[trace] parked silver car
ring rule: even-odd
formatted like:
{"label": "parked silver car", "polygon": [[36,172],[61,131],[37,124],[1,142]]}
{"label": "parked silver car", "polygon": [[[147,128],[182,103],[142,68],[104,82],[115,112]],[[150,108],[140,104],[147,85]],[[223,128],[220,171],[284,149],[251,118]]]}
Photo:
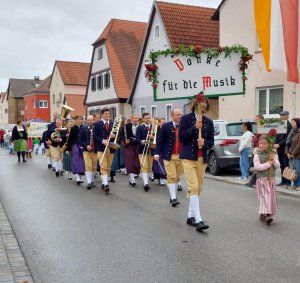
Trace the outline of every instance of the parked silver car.
{"label": "parked silver car", "polygon": [[[241,126],[243,122],[242,121],[236,122],[228,122],[224,120],[214,120],[214,132],[215,144],[212,149],[208,153],[208,167],[212,175],[220,175],[222,168],[232,168],[239,167],[240,154],[238,149],[241,137],[243,134],[242,128]],[[256,126],[254,122],[252,122],[253,132],[254,134],[256,131]],[[249,156],[251,159],[252,151]]]}

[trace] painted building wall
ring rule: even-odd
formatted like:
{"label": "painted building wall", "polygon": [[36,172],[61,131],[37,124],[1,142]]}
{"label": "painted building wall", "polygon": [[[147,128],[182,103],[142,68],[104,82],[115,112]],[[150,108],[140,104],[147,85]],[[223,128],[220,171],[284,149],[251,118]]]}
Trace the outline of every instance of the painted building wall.
{"label": "painted building wall", "polygon": [[[292,117],[292,92],[293,84],[286,81],[286,73],[278,71],[267,72],[265,66],[261,52],[259,51],[257,38],[255,28],[253,2],[252,0],[227,0],[221,9],[220,14],[220,46],[232,45],[237,43],[247,47],[254,56],[248,72],[248,79],[246,82],[246,94],[243,96],[219,97],[219,118],[231,121],[243,119],[252,119],[258,112],[258,88],[281,86],[284,88],[283,101],[283,106],[284,110],[288,110]],[[294,115],[300,117],[300,108],[298,106],[297,113]],[[300,99],[298,94],[296,105],[299,105]],[[264,115],[267,117],[278,117],[278,115]],[[300,87],[297,85],[297,93],[300,93]]]}
{"label": "painted building wall", "polygon": [[[156,107],[156,116],[168,118],[167,112],[167,108],[171,107],[172,109],[177,108],[181,109],[184,113],[186,108],[188,108],[184,106],[188,103],[188,100],[176,100],[165,102],[167,101],[154,101],[153,96],[153,90],[151,84],[146,79],[144,74],[145,70],[143,63],[140,72],[138,76],[138,80],[132,102],[132,113],[137,113],[141,116],[141,108],[145,109],[145,112],[149,112],[151,115],[151,110]],[[169,48],[169,41],[161,19],[160,15],[158,11],[156,11],[150,33],[143,61],[144,62],[147,60],[151,50],[164,50]],[[155,29],[156,25],[160,27],[160,35],[158,39],[155,38]]]}
{"label": "painted building wall", "polygon": [[8,122],[8,102],[6,98],[6,95],[2,103],[0,102],[1,111],[0,109],[1,116],[0,119],[0,124],[7,124]]}
{"label": "painted building wall", "polygon": [[[58,69],[57,65],[55,65],[55,66],[50,87],[50,115],[52,120],[53,115],[55,112],[60,113],[61,113],[61,106],[63,102],[65,93],[65,87],[62,78]],[[60,93],[61,95],[61,101],[60,98]],[[61,102],[59,103],[57,105],[57,102]]]}
{"label": "painted building wall", "polygon": [[[24,96],[24,119],[25,121],[33,119],[41,119],[46,121],[50,121],[51,120],[50,115],[50,95],[48,94],[31,94],[33,95],[28,95]],[[47,101],[47,108],[34,107],[34,101]]]}

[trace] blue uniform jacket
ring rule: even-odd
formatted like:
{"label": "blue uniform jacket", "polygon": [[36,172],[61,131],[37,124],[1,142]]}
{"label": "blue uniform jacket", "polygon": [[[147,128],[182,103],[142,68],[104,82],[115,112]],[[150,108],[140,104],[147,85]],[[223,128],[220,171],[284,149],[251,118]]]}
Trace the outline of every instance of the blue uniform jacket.
{"label": "blue uniform jacket", "polygon": [[175,135],[174,124],[172,121],[164,124],[160,130],[158,134],[157,142],[155,150],[155,155],[161,155],[164,160],[166,160],[170,161],[171,159],[175,141]]}
{"label": "blue uniform jacket", "polygon": [[[136,132],[136,143],[140,145],[139,150],[139,154],[143,154],[144,146],[146,146],[142,144],[142,140],[146,140],[146,139],[148,132],[148,131],[145,125],[144,124],[139,126],[138,125]],[[152,128],[150,124],[150,132]],[[150,147],[148,151],[149,153],[150,149]]]}
{"label": "blue uniform jacket", "polygon": [[47,143],[47,130],[43,132],[42,136],[41,143],[44,143],[45,148],[48,149],[49,147]]}
{"label": "blue uniform jacket", "polygon": [[[179,129],[179,139],[182,143],[180,155],[180,159],[198,160],[198,141],[197,143],[198,135],[198,130],[195,126],[196,120],[196,116],[194,112],[189,114],[185,115],[181,118]],[[207,164],[208,158],[207,151],[213,147],[214,143],[214,132],[213,121],[207,117],[203,115],[202,120],[203,125],[202,128],[202,138],[205,140],[203,148],[202,146],[203,156],[203,162]]]}
{"label": "blue uniform jacket", "polygon": [[[87,148],[88,145],[91,145],[91,136],[89,128],[87,125],[85,125],[80,128],[78,136],[78,142],[79,146],[83,148],[83,151],[88,151]],[[95,149],[94,152],[96,152],[96,144],[94,140]]]}
{"label": "blue uniform jacket", "polygon": [[[109,125],[110,125],[109,131],[107,131],[105,126],[103,120],[100,121],[94,124],[93,135],[94,141],[96,148],[97,151],[104,152],[105,148],[105,145],[101,142],[104,140],[108,139],[109,136],[112,129],[113,123],[112,121],[109,121]],[[116,152],[115,151],[114,149],[110,149],[110,153]]]}

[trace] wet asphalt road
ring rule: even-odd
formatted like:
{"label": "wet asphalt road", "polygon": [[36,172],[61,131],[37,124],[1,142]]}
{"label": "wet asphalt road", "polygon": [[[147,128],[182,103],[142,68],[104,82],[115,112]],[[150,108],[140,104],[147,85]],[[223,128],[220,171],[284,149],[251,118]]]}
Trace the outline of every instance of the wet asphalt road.
{"label": "wet asphalt road", "polygon": [[97,189],[88,192],[84,186],[77,186],[74,181],[68,181],[65,176],[56,179],[53,172],[47,169],[45,159],[41,156],[35,157],[26,164],[16,162],[16,157],[8,156],[7,152],[0,148],[0,197],[20,245],[35,282],[190,282],[300,282],[300,200],[279,196],[279,212],[272,227],[268,227],[259,221],[257,213],[258,208],[255,191],[243,187],[206,179],[204,193],[201,200],[202,217],[212,226],[206,233],[199,234],[192,227],[185,225],[188,202],[183,191],[179,193],[180,206],[172,209],[168,202],[167,188],[152,184],[151,192],[145,193],[142,189],[140,179],[136,188],[129,187],[126,176],[117,175],[117,183],[111,184],[111,195],[105,196],[99,189],[100,179],[96,179]]}

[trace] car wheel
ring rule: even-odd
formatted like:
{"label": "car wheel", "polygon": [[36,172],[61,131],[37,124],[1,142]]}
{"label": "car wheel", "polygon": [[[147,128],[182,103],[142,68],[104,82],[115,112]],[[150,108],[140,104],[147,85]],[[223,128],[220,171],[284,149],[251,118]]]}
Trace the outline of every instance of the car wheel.
{"label": "car wheel", "polygon": [[216,152],[212,152],[209,156],[208,162],[208,166],[210,171],[212,175],[219,175],[220,173],[220,166],[219,166],[217,157],[215,153]]}

